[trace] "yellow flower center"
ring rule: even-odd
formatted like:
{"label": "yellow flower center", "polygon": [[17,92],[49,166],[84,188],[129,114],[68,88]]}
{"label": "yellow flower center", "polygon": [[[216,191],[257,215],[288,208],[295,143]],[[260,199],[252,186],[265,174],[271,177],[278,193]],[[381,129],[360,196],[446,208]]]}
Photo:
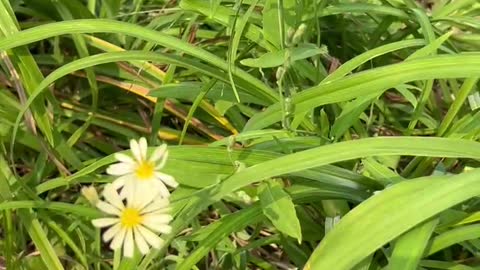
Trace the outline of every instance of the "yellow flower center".
{"label": "yellow flower center", "polygon": [[136,226],[140,225],[143,219],[143,218],[138,210],[133,208],[125,208],[122,213],[120,220],[123,227],[130,228],[136,227]]}
{"label": "yellow flower center", "polygon": [[154,165],[152,162],[144,161],[138,165],[138,166],[135,171],[136,175],[139,180],[149,180],[153,178],[154,174]]}

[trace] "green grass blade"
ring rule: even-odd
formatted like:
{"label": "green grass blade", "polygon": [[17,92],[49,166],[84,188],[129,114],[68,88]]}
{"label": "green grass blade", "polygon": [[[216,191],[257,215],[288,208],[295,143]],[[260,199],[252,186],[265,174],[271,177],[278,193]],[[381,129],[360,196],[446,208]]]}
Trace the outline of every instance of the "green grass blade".
{"label": "green grass blade", "polygon": [[228,237],[232,233],[240,230],[250,224],[256,223],[262,219],[262,214],[261,209],[257,204],[248,208],[226,216],[209,226],[215,225],[214,229],[200,242],[195,250],[177,266],[176,270],[190,270],[199,261],[222,239]]}
{"label": "green grass blade", "polygon": [[450,246],[467,240],[471,240],[480,238],[480,225],[474,224],[475,225],[470,225],[458,227],[448,231],[444,232],[437,236],[432,240],[431,244],[425,254],[428,256],[433,254]]}
{"label": "green grass blade", "polygon": [[50,220],[45,223],[54,231],[72,250],[82,264],[85,268],[86,269],[88,269],[88,265],[86,256],[84,253],[77,245],[67,232],[62,229],[56,222]]}
{"label": "green grass blade", "polygon": [[35,245],[39,251],[42,259],[49,270],[62,270],[64,269],[49,240],[39,221],[37,219],[33,218],[32,214],[27,211],[20,211],[19,214],[25,227],[33,241]]}
{"label": "green grass blade", "polygon": [[181,145],[185,136],[189,124],[197,108],[202,101],[206,95],[216,83],[218,81],[214,79],[212,79],[202,87],[199,94],[194,101],[191,107],[185,120],[185,121],[179,141],[179,145]]}
{"label": "green grass blade", "polygon": [[88,207],[66,203],[60,202],[53,202],[31,201],[10,201],[8,202],[0,203],[0,210],[21,209],[36,209],[34,208],[43,209],[48,209],[54,211],[69,213],[90,218],[97,218],[101,216],[101,213],[96,209]]}
{"label": "green grass blade", "polygon": [[414,270],[418,269],[418,265],[421,258],[423,257],[424,251],[435,228],[438,223],[439,219],[433,219],[415,227],[398,238],[395,242],[394,248],[388,265],[388,270]]}
{"label": "green grass blade", "polygon": [[359,55],[343,64],[337,69],[326,77],[321,84],[341,78],[347,75],[355,69],[372,59],[385,54],[410,47],[414,47],[421,46],[426,44],[424,40],[416,39],[411,40],[405,40],[387,44],[370,50],[364,53]]}
{"label": "green grass blade", "polygon": [[453,103],[450,107],[448,111],[440,125],[437,132],[437,135],[440,136],[444,135],[453,122],[454,119],[467,99],[470,93],[475,87],[479,79],[478,77],[473,77],[465,80],[462,86],[457,94]]}

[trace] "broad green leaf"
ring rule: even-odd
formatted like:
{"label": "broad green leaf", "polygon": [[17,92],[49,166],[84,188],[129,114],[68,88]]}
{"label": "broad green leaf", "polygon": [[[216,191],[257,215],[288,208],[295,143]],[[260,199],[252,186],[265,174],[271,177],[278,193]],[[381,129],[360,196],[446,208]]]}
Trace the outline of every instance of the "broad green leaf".
{"label": "broad green leaf", "polygon": [[340,222],[323,240],[313,253],[304,269],[332,269],[345,270],[349,269],[379,248],[420,223],[461,202],[469,199],[480,194],[480,168],[472,171],[453,176],[431,177],[425,177],[400,183],[393,186],[368,199],[348,213]]}
{"label": "broad green leaf", "polygon": [[268,181],[261,186],[259,196],[260,201],[264,215],[268,218],[279,231],[287,235],[297,239],[299,243],[302,241],[302,237],[300,223],[296,214],[295,207],[289,195],[284,191],[282,186],[278,182]]}
{"label": "broad green leaf", "polygon": [[286,59],[285,54],[286,50],[279,50],[272,52],[268,52],[264,54],[257,58],[249,58],[241,60],[240,63],[245,66],[260,68],[270,68],[280,66],[284,63]]}
{"label": "broad green leaf", "polygon": [[327,48],[323,46],[319,48],[315,44],[307,43],[304,43],[300,44],[296,47],[290,48],[288,52],[288,56],[287,60],[290,60],[289,64],[296,61],[309,58],[320,54],[327,54]]}

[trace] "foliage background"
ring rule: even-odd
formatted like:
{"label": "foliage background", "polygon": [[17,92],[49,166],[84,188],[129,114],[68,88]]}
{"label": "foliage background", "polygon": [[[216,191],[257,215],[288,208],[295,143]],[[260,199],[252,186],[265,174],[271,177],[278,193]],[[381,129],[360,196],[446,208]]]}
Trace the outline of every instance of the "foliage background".
{"label": "foliage background", "polygon": [[[2,58],[0,76],[0,246],[1,264],[8,269],[394,269],[475,269],[479,268],[479,227],[480,161],[480,96],[477,89],[480,72],[480,4],[478,0],[384,1],[266,0],[84,0],[0,0],[0,49]],[[173,194],[174,234],[166,236],[167,246],[130,261],[109,250],[88,220],[100,215],[80,193],[81,186],[93,184],[97,189],[112,179],[104,174],[104,167],[114,161],[112,154],[127,148],[129,138],[146,136],[152,146],[164,141],[170,144],[170,159],[164,172],[174,175],[181,185]]]}

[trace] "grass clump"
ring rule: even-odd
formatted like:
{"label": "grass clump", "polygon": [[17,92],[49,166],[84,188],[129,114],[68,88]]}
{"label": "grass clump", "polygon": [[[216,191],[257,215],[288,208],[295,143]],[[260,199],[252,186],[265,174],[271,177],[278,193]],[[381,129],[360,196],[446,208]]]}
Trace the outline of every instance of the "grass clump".
{"label": "grass clump", "polygon": [[[18,0],[0,2],[0,265],[9,269],[335,269],[477,269],[480,181],[480,98],[478,91],[480,72],[480,4],[476,1],[398,1],[247,0],[227,1],[181,0],[175,1]],[[117,237],[125,227],[132,230],[125,238]],[[143,224],[151,234],[134,231]],[[156,184],[139,186],[155,177]],[[109,233],[105,228],[119,226]]]}

